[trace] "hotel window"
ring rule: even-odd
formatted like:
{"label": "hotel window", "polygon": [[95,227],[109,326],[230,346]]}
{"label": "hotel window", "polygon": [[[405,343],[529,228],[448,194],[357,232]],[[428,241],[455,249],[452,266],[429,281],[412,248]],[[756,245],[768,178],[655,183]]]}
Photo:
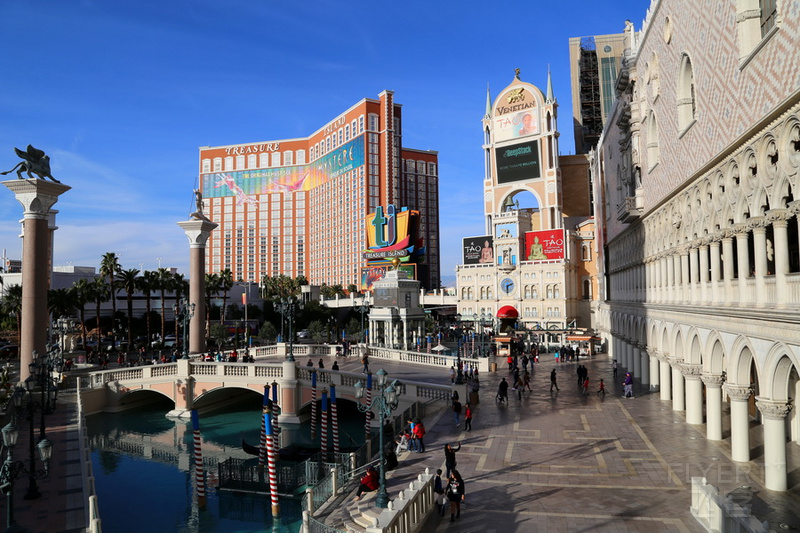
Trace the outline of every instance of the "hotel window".
{"label": "hotel window", "polygon": [[296,151],[297,159],[296,164],[298,165],[302,165],[306,163],[306,151],[304,150],[298,150]]}
{"label": "hotel window", "polygon": [[656,116],[653,110],[651,110],[647,118],[646,128],[647,136],[646,140],[647,154],[647,160],[648,170],[651,171],[656,167],[659,161],[659,148],[658,129]]}
{"label": "hotel window", "polygon": [[293,165],[293,152],[291,151],[285,151],[284,154],[284,166],[289,166]]}
{"label": "hotel window", "polygon": [[254,154],[252,154],[247,156],[247,164],[248,168],[252,169],[257,167],[257,156]]}
{"label": "hotel window", "polygon": [[376,114],[369,114],[369,127],[368,125],[369,131],[375,132],[379,131],[379,116]]}
{"label": "hotel window", "polygon": [[695,122],[697,117],[695,90],[695,86],[692,63],[691,60],[687,54],[683,54],[679,68],[677,90],[677,102],[679,137],[683,135]]}
{"label": "hotel window", "polygon": [[328,152],[331,150],[331,138],[329,137],[328,136],[325,140],[325,147],[326,145],[325,151]]}
{"label": "hotel window", "polygon": [[233,167],[234,163],[234,158],[231,156],[224,158],[224,170],[227,171],[231,171],[235,169]]}
{"label": "hotel window", "polygon": [[340,146],[343,142],[343,131],[341,128],[338,132],[338,143]]}
{"label": "hotel window", "polygon": [[260,155],[259,153],[259,166],[263,168],[269,167],[269,154],[265,153],[261,153]]}
{"label": "hotel window", "polygon": [[554,298],[558,299],[560,296],[560,288],[557,284],[554,288]]}
{"label": "hotel window", "polygon": [[211,161],[208,159],[203,159],[202,162],[202,173],[207,173],[211,172]]}
{"label": "hotel window", "polygon": [[221,172],[222,170],[222,159],[218,157],[213,159],[213,171],[216,172]]}
{"label": "hotel window", "polygon": [[760,21],[761,33],[762,39],[775,26],[777,15],[777,0],[759,0],[760,8]]}
{"label": "hotel window", "polygon": [[359,134],[363,133],[364,131],[364,116],[362,115],[360,116],[359,117]]}
{"label": "hotel window", "polygon": [[271,154],[271,166],[273,167],[277,167],[281,166],[281,155],[279,152],[275,152]]}
{"label": "hotel window", "polygon": [[236,157],[236,170],[240,170],[244,169],[245,165],[245,157],[244,155],[240,155]]}
{"label": "hotel window", "polygon": [[436,163],[428,163],[428,174],[432,176],[436,176],[437,174]]}
{"label": "hotel window", "polygon": [[350,127],[351,126],[347,125],[345,127],[345,141],[349,141],[350,139]]}

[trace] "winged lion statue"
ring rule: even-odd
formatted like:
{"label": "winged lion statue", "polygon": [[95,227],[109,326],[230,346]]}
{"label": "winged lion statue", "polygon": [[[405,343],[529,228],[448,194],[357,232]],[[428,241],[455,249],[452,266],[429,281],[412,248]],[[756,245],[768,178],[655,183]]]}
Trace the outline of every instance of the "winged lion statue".
{"label": "winged lion statue", "polygon": [[34,179],[34,174],[40,178],[48,178],[54,182],[61,183],[51,175],[50,162],[50,158],[46,155],[44,151],[38,149],[29,144],[25,152],[15,147],[16,154],[24,161],[21,161],[11,169],[5,172],[1,172],[0,175],[6,175],[16,170],[19,179],[24,179],[21,173],[26,172],[29,178]]}

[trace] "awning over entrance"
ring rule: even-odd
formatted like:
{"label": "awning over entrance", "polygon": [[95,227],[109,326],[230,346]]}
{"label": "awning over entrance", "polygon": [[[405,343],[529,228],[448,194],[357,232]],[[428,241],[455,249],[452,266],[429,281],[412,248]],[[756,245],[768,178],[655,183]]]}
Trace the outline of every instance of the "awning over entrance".
{"label": "awning over entrance", "polygon": [[497,317],[503,319],[518,318],[519,314],[517,310],[512,306],[507,305],[500,308],[497,313]]}

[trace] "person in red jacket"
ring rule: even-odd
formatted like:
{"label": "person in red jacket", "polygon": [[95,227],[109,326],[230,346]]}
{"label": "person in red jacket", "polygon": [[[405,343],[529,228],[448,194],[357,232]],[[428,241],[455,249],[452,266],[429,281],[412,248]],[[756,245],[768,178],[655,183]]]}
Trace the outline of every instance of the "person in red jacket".
{"label": "person in red jacket", "polygon": [[425,445],[423,439],[426,433],[425,428],[421,420],[418,417],[415,421],[413,430],[414,438],[416,442],[417,450],[420,454],[425,452]]}
{"label": "person in red jacket", "polygon": [[360,485],[354,500],[359,500],[362,493],[374,491],[378,489],[379,485],[379,477],[377,472],[374,467],[370,466],[360,480]]}

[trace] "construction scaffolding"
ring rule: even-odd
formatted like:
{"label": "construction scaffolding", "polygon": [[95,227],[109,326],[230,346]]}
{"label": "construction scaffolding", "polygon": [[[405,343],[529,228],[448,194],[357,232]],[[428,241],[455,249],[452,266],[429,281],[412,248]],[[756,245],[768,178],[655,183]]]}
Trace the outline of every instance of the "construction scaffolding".
{"label": "construction scaffolding", "polygon": [[581,121],[584,145],[583,149],[576,147],[579,153],[587,153],[590,148],[596,145],[602,132],[603,128],[600,82],[600,75],[594,37],[585,37],[581,39],[579,65],[579,90]]}

